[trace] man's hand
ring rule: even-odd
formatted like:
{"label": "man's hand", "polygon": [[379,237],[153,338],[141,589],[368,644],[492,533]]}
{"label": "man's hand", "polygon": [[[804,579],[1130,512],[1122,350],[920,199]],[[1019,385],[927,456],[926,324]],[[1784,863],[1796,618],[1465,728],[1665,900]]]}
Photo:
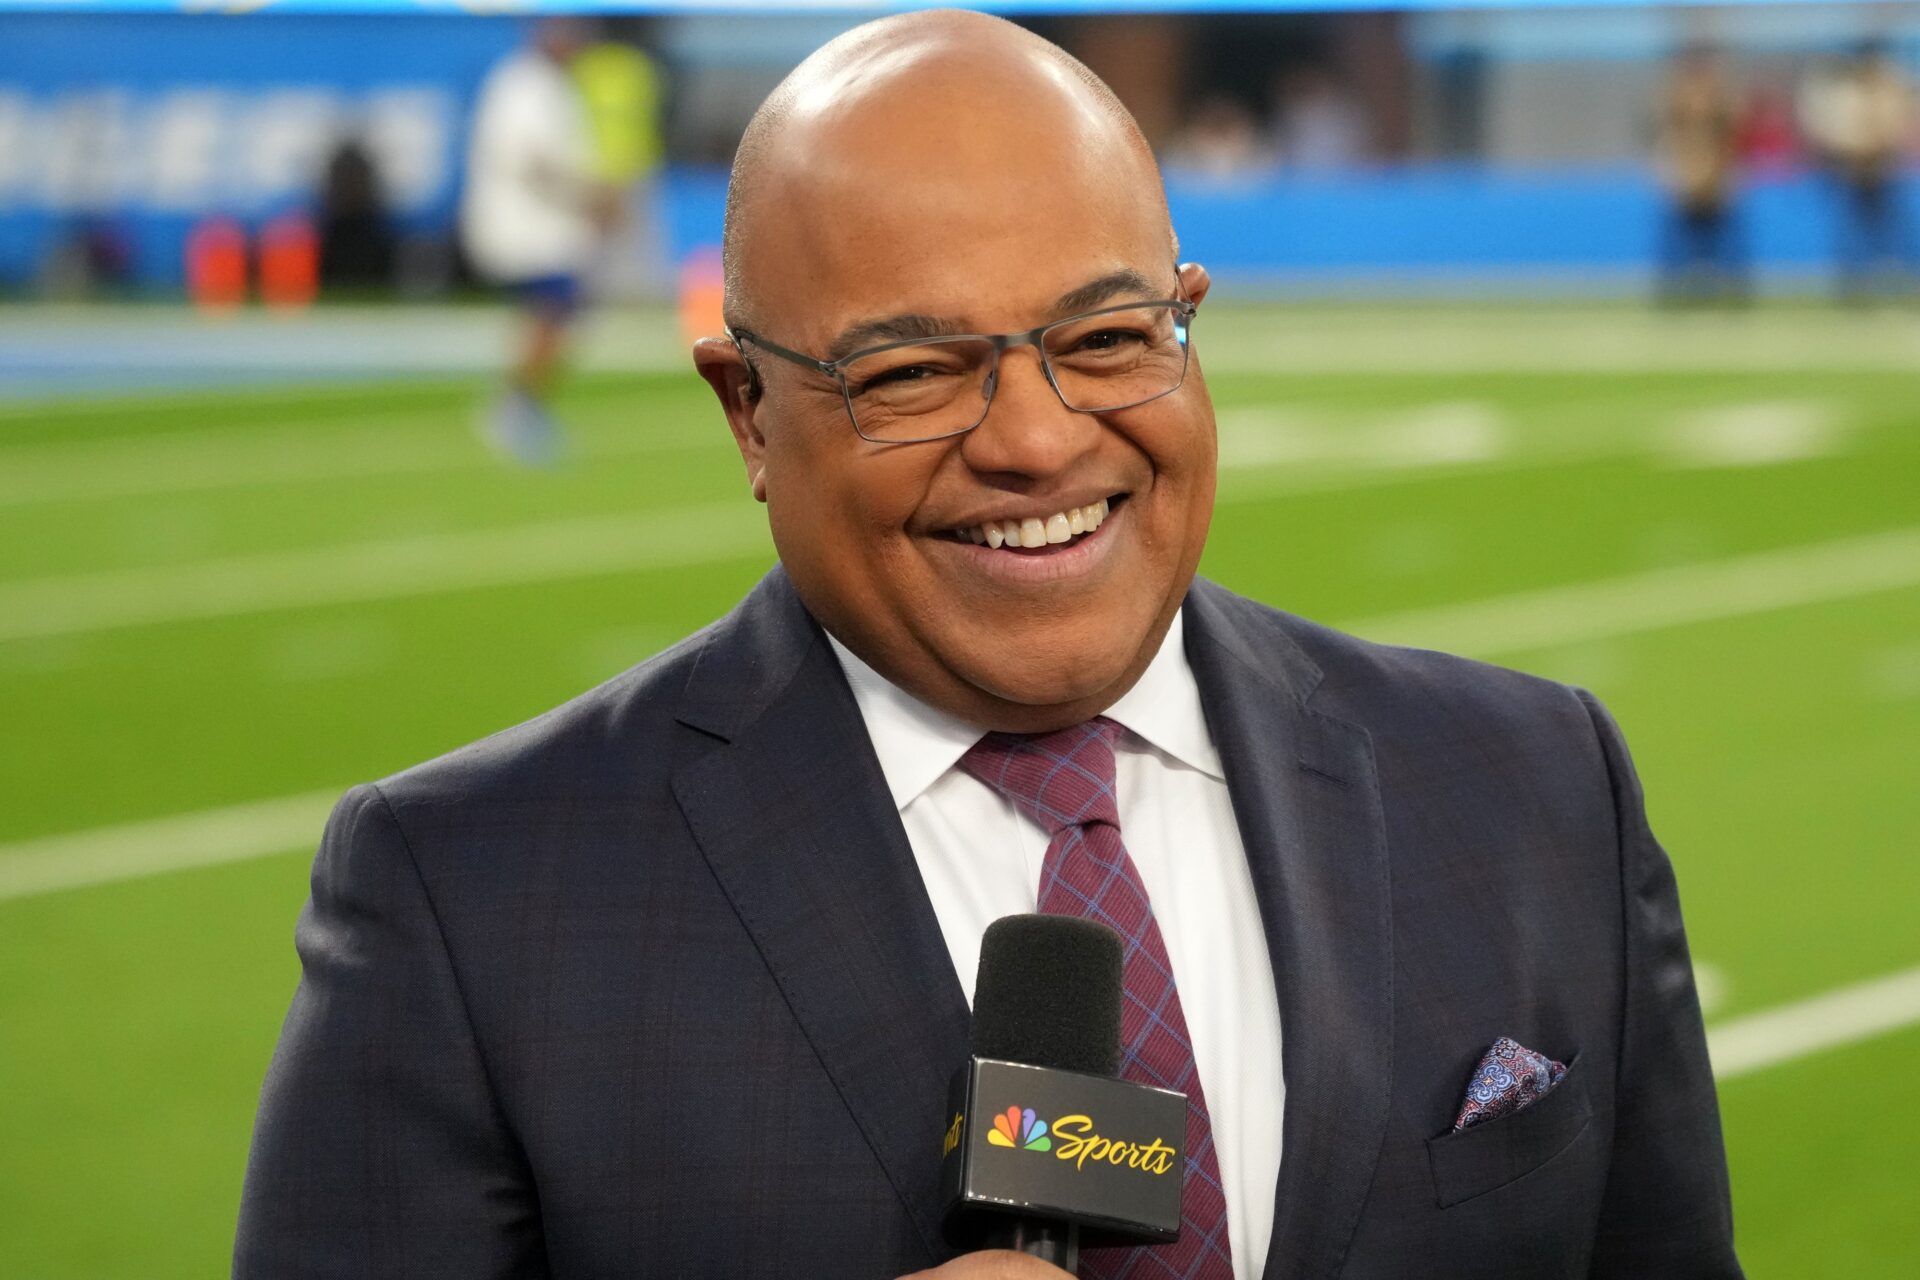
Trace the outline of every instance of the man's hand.
{"label": "man's hand", "polygon": [[964,1255],[936,1268],[915,1273],[900,1280],[1058,1280],[1069,1273],[1026,1254],[1005,1250],[990,1250]]}

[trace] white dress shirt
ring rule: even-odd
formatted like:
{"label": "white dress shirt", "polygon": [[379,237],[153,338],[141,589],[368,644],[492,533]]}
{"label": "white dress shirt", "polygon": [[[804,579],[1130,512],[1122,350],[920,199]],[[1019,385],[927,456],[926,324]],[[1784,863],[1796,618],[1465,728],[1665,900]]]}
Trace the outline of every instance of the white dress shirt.
{"label": "white dress shirt", "polygon": [[[1158,653],[1135,686],[1104,714],[1128,730],[1115,745],[1121,834],[1147,888],[1172,964],[1211,1120],[1226,1203],[1237,1280],[1260,1277],[1271,1232],[1282,1135],[1281,1031],[1275,980],[1250,873],[1219,757],[1203,716],[1198,687],[1184,654],[1182,617],[1177,615]],[[961,758],[984,732],[923,702],[894,685],[833,639],[833,645],[860,708],[955,967],[971,1003],[982,935],[993,919],[1035,910],[1048,835],[1000,794],[957,767]]]}

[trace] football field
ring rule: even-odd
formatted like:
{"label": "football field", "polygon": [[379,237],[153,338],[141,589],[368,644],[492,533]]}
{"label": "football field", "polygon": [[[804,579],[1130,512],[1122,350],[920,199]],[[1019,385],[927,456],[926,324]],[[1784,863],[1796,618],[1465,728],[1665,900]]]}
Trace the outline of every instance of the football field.
{"label": "football field", "polygon": [[[560,407],[572,430],[572,460],[549,473],[498,464],[469,431],[487,377],[475,368],[64,397],[44,390],[0,400],[0,1275],[12,1280],[200,1280],[224,1274],[254,1103],[298,970],[291,937],[319,827],[337,793],[530,716],[630,666],[727,610],[772,560],[717,408],[652,324],[626,349],[604,337]],[[1196,321],[1195,347],[1219,412],[1223,479],[1205,573],[1268,603],[1374,638],[1452,650],[1588,686],[1609,704],[1635,750],[1655,828],[1675,860],[1720,1079],[1742,1256],[1756,1278],[1920,1276],[1920,584],[1920,315],[1783,307],[1742,315],[1653,315],[1628,306],[1434,306],[1212,307]]]}

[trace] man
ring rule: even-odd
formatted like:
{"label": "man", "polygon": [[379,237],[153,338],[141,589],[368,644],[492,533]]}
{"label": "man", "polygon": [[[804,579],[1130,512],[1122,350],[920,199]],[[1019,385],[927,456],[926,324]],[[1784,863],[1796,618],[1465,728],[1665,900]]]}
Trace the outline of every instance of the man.
{"label": "man", "polygon": [[[442,760],[349,794],[329,825],[299,937],[306,972],[264,1095],[235,1254],[238,1275],[894,1277],[1059,1276],[1039,1260],[1000,1252],[949,1258],[937,1188],[945,1086],[966,1052],[967,986],[985,923],[1036,906],[1109,920],[1126,935],[1126,1075],[1175,1081],[1189,1096],[1181,1242],[1092,1257],[1083,1276],[1328,1277],[1737,1277],[1717,1115],[1673,886],[1613,723],[1576,691],[1440,655],[1383,649],[1271,611],[1194,578],[1215,495],[1213,416],[1187,327],[1210,282],[1176,253],[1152,156],[1112,94],[1056,48],[993,18],[940,12],[867,24],[815,53],[761,108],[736,157],[727,238],[732,339],[697,346],[769,519],[782,562],[730,617],[577,702]],[[1475,1125],[1468,1077],[1501,1036],[1542,1055],[1533,1104]]]}
{"label": "man", "polygon": [[1901,202],[1901,173],[1915,139],[1914,97],[1904,74],[1884,44],[1870,43],[1861,47],[1837,72],[1809,82],[1806,95],[1806,127],[1822,159],[1841,186],[1843,203],[1838,244],[1838,288],[1842,302],[1869,302],[1876,293],[1897,291],[1909,284],[1915,265]]}
{"label": "man", "polygon": [[460,215],[465,251],[482,276],[511,293],[520,311],[519,347],[502,394],[482,412],[481,434],[506,456],[526,464],[546,464],[557,458],[561,441],[547,404],[565,359],[567,331],[580,305],[584,276],[592,265],[604,234],[618,223],[621,201],[618,190],[598,176],[587,104],[569,74],[570,63],[587,49],[593,30],[580,19],[543,20],[534,30],[532,46],[505,59],[487,75],[476,107]]}

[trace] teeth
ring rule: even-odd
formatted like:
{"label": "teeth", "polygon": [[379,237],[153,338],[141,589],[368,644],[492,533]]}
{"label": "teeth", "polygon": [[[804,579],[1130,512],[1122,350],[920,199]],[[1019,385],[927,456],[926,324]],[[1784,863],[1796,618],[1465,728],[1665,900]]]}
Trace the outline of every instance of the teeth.
{"label": "teeth", "polygon": [[983,544],[995,550],[1003,546],[1035,548],[1065,543],[1075,536],[1096,531],[1110,513],[1109,501],[1102,499],[1093,503],[1056,513],[1048,517],[990,522],[960,531],[958,535],[975,544]]}

